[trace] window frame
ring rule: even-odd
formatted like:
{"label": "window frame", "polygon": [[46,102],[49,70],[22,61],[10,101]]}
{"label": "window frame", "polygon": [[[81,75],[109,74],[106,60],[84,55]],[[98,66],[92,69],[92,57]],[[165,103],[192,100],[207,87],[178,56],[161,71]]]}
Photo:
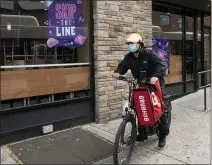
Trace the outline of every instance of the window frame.
{"label": "window frame", "polygon": [[[171,16],[167,14],[160,14],[160,26],[165,27],[170,27],[171,23]],[[168,24],[164,25],[161,25],[161,16],[164,16],[168,18]]]}
{"label": "window frame", "polygon": [[[183,17],[181,17],[183,16],[179,17],[178,21],[179,19],[178,23],[179,21],[179,27],[178,25],[179,29],[182,29],[183,23]],[[186,22],[185,26],[185,30],[188,30],[188,19],[186,15],[186,19],[185,24]],[[181,22],[180,20],[181,18]],[[180,25],[181,23],[181,27]]]}

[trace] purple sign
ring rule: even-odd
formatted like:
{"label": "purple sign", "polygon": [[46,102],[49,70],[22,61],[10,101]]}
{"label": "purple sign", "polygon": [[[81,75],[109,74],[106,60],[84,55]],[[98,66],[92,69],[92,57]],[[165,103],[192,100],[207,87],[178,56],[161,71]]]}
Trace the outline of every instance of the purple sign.
{"label": "purple sign", "polygon": [[153,42],[152,51],[157,55],[161,56],[164,61],[166,62],[167,66],[167,70],[166,74],[167,76],[169,72],[170,74],[170,43],[168,39],[166,38],[153,38],[152,41]]}
{"label": "purple sign", "polygon": [[84,20],[83,17],[82,4],[82,0],[57,0],[51,1],[47,0],[48,3],[45,4],[48,6],[48,34],[49,40],[48,38],[47,45],[50,47],[56,46],[67,47],[80,47],[84,45],[86,38],[83,34],[83,24]]}

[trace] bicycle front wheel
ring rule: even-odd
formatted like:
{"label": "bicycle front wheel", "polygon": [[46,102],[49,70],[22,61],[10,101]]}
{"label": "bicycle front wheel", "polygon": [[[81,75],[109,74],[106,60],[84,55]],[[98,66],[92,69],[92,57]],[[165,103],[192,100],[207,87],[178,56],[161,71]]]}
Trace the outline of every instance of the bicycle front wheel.
{"label": "bicycle front wheel", "polygon": [[113,160],[115,165],[124,164],[129,164],[131,158],[133,153],[134,145],[135,147],[136,135],[137,131],[136,130],[136,121],[134,116],[130,114],[126,115],[128,116],[125,116],[119,127],[118,131],[116,135],[114,146],[113,155]]}

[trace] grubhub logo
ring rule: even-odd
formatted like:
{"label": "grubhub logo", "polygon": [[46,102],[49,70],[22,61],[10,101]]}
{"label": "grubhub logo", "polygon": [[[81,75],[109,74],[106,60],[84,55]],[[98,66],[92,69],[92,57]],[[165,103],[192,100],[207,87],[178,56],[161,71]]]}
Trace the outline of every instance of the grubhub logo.
{"label": "grubhub logo", "polygon": [[149,119],[146,106],[144,96],[139,96],[139,101],[142,113],[144,121],[149,121]]}
{"label": "grubhub logo", "polygon": [[151,95],[153,106],[157,106],[156,105],[160,107],[161,107],[161,105],[157,97],[154,92],[151,92]]}

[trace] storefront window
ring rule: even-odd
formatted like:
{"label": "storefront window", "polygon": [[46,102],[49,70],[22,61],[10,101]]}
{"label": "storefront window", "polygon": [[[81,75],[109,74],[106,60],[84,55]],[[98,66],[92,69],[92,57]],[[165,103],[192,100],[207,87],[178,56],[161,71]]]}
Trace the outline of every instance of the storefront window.
{"label": "storefront window", "polygon": [[168,15],[160,15],[160,26],[169,26],[170,25],[170,21],[169,23],[170,19],[170,16]]}
{"label": "storefront window", "polygon": [[0,10],[1,18],[0,58],[1,64],[1,105],[2,109],[6,109],[45,103],[88,96],[90,95],[90,75],[89,70],[90,65],[89,46],[89,27],[90,17],[89,0],[84,1],[80,0],[72,0],[68,1],[64,0],[44,1],[31,1],[12,0],[1,2],[1,6]]}
{"label": "storefront window", "polygon": [[194,79],[194,61],[193,57],[194,59],[193,51],[194,47],[193,49],[194,37],[194,12],[191,10],[186,9],[186,15],[188,24],[186,25],[188,25],[186,31],[186,40],[185,44],[186,42],[185,49],[185,64],[186,80],[189,80]]}
{"label": "storefront window", "polygon": [[[181,16],[180,18],[179,16],[179,28],[182,29],[182,21],[183,21]],[[188,18],[186,16],[185,28],[188,29]]]}
{"label": "storefront window", "polygon": [[[197,28],[198,34],[198,45],[197,49],[198,67],[197,65],[198,72],[208,70],[212,69],[211,68],[211,29],[210,16],[206,15],[204,15],[203,20],[204,24],[203,25],[203,32],[202,34],[201,28],[202,18],[200,13],[198,16]],[[206,84],[207,84],[211,83],[211,76],[210,72],[207,73],[199,75],[199,79],[198,80],[199,86],[204,86],[204,78],[206,78]],[[204,35],[204,45],[202,45],[202,36],[200,35]],[[204,54],[202,54],[202,49],[204,52]]]}
{"label": "storefront window", "polygon": [[[201,18],[201,14],[200,14],[198,15],[197,16],[197,28],[196,26],[197,30],[197,46],[196,50],[197,58],[197,70],[198,72],[202,71],[202,59],[201,55],[202,53],[201,51],[202,49],[201,44],[202,44],[201,40],[202,42],[201,37],[202,32],[201,29],[201,22],[202,22]],[[198,83],[201,87],[201,83],[202,75],[199,75],[198,79]]]}
{"label": "storefront window", "polygon": [[[166,60],[168,68],[168,74],[166,78],[166,84],[170,83],[181,82],[182,80],[182,30],[180,24],[179,18],[182,17],[182,11],[181,9],[164,6],[157,5],[153,4],[152,19],[153,29],[153,48],[155,49],[155,53],[157,53],[157,55],[165,55]],[[170,21],[170,25],[168,26],[160,26],[160,15],[169,15]],[[157,45],[156,48],[154,45]],[[163,53],[158,53],[161,52]]]}
{"label": "storefront window", "polygon": [[[210,16],[206,15],[204,17],[204,70],[210,70],[211,68],[211,21]],[[211,74],[209,71],[206,75],[207,84],[211,83]]]}

